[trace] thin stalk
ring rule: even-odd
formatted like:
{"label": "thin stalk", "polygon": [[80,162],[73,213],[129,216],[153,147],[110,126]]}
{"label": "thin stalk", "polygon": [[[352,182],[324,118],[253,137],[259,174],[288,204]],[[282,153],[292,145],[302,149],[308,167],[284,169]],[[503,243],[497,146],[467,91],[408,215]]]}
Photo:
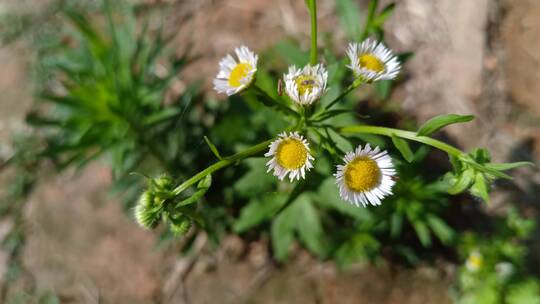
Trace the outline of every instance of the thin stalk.
{"label": "thin stalk", "polygon": [[355,81],[348,87],[339,95],[326,106],[324,108],[322,111],[320,111],[311,117],[314,120],[318,118],[325,113],[330,109],[339,101],[346,96],[351,92],[362,84],[362,82],[360,81]]}
{"label": "thin stalk", "polygon": [[233,164],[243,159],[250,157],[259,153],[263,151],[268,148],[268,146],[272,140],[267,140],[267,141],[260,143],[234,155],[225,158],[217,162],[212,165],[201,171],[197,174],[184,182],[178,186],[172,191],[175,196],[177,196],[190,187],[207,176],[207,175]]}
{"label": "thin stalk", "polygon": [[456,148],[441,141],[425,136],[419,136],[414,132],[401,130],[392,128],[373,126],[356,125],[354,126],[349,126],[338,129],[339,133],[359,133],[374,134],[386,136],[391,137],[394,135],[398,137],[418,142],[434,147],[443,151],[453,156],[458,157],[464,153],[462,151]]}
{"label": "thin stalk", "polygon": [[[271,96],[263,89],[256,84],[254,84],[251,86],[254,91],[259,94],[268,101],[271,101],[277,108],[283,112],[288,114],[294,117],[298,117],[299,115],[296,111],[292,110],[288,105],[283,103],[278,100],[275,99]],[[264,104],[270,107],[270,106],[264,103],[262,104]]]}
{"label": "thin stalk", "polygon": [[318,62],[317,47],[317,19],[316,0],[308,0],[308,8],[310,12],[311,22],[311,41],[310,60],[310,64],[315,66]]}

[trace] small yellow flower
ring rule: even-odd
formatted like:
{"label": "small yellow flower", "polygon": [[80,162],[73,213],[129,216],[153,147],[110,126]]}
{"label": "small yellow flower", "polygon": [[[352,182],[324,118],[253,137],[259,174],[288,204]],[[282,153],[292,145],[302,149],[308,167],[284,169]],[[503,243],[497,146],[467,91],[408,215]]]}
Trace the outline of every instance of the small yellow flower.
{"label": "small yellow flower", "polygon": [[466,261],[466,267],[469,271],[474,272],[478,271],[482,266],[483,264],[483,257],[480,252],[476,251],[472,251],[469,255]]}
{"label": "small yellow flower", "polygon": [[285,86],[285,90],[288,96],[296,103],[302,105],[310,105],[319,100],[326,91],[328,74],[323,65],[319,64],[313,66],[307,64],[304,68],[299,69],[294,66],[289,67],[288,73],[284,75]]}
{"label": "small yellow flower", "polygon": [[236,48],[235,51],[237,57],[237,61],[229,54],[219,62],[220,70],[214,80],[214,89],[219,93],[225,93],[230,96],[243,90],[249,86],[253,80],[257,69],[258,56],[252,52],[245,46],[241,46],[240,48]]}
{"label": "small yellow flower", "polygon": [[309,149],[309,145],[306,139],[295,131],[288,134],[285,132],[279,134],[278,138],[269,145],[269,151],[264,155],[267,157],[273,157],[267,162],[268,172],[274,170],[273,174],[282,180],[288,175],[291,182],[295,179],[305,178],[305,172],[310,170],[313,167],[312,162],[313,158],[310,153]]}
{"label": "small yellow flower", "polygon": [[380,80],[390,80],[395,78],[398,74],[401,68],[401,66],[396,56],[387,48],[383,44],[373,40],[368,39],[360,43],[350,43],[347,50],[347,54],[350,60],[350,64],[348,66],[354,73],[358,77],[362,78],[368,82]]}
{"label": "small yellow flower", "polygon": [[381,201],[384,197],[392,194],[391,190],[396,181],[392,180],[396,173],[391,159],[386,151],[381,151],[377,146],[373,150],[368,143],[363,150],[361,145],[353,151],[348,152],[343,159],[346,164],[337,166],[336,178],[336,182],[339,187],[341,198],[357,206],[380,205]]}

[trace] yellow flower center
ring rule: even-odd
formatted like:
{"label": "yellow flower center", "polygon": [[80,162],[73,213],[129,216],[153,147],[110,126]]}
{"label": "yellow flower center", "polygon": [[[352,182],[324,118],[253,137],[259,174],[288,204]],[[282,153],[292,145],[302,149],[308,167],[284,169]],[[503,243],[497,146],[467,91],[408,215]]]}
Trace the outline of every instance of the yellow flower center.
{"label": "yellow flower center", "polygon": [[345,170],[345,182],[348,188],[356,192],[364,192],[369,191],[375,188],[378,184],[381,176],[381,172],[376,162],[368,157],[359,157],[354,160],[348,164]]}
{"label": "yellow flower center", "polygon": [[230,74],[229,79],[228,81],[230,86],[234,87],[238,87],[242,85],[241,80],[245,78],[249,73],[252,68],[252,67],[249,63],[241,62],[243,63],[238,63],[232,70]]}
{"label": "yellow flower center", "polygon": [[373,54],[361,54],[358,59],[360,67],[364,68],[377,73],[383,72],[385,70],[385,66],[383,62]]}
{"label": "yellow flower center", "polygon": [[295,78],[295,82],[297,86],[299,94],[299,95],[303,95],[306,93],[311,92],[314,88],[316,84],[315,79],[313,76],[307,75],[301,75]]}
{"label": "yellow flower center", "polygon": [[479,269],[482,265],[482,256],[478,254],[471,254],[468,259],[467,262],[468,265],[471,270],[475,270]]}
{"label": "yellow flower center", "polygon": [[299,169],[305,164],[307,157],[308,152],[304,144],[300,141],[296,139],[289,138],[282,141],[278,147],[276,153],[276,158],[279,165],[287,169],[292,170]]}

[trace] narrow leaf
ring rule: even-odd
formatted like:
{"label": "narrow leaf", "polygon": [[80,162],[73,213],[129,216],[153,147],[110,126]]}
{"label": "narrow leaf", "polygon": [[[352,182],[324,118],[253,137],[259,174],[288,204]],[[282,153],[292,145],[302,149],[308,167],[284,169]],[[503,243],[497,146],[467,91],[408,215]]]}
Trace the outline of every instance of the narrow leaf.
{"label": "narrow leaf", "polygon": [[463,173],[457,177],[457,180],[453,186],[448,189],[449,194],[457,194],[462,192],[465,190],[473,183],[475,171],[471,168],[470,168],[466,170]]}
{"label": "narrow leaf", "polygon": [[410,163],[414,159],[414,155],[406,141],[392,134],[392,141],[394,145],[400,152],[406,161]]}
{"label": "narrow leaf", "polygon": [[471,188],[471,194],[481,198],[484,202],[489,203],[489,196],[487,183],[486,183],[484,175],[481,173],[477,173],[475,179],[474,183]]}
{"label": "narrow leaf", "polygon": [[429,247],[431,244],[431,237],[428,229],[425,223],[421,222],[415,222],[417,223],[413,223],[413,226],[419,239],[421,243],[424,247]]}
{"label": "narrow leaf", "polygon": [[400,213],[396,212],[394,212],[391,217],[390,236],[391,234],[392,238],[397,238],[401,234],[403,223],[403,217]]}
{"label": "narrow leaf", "polygon": [[443,244],[447,245],[451,242],[454,237],[454,231],[451,227],[440,218],[434,215],[428,215],[427,217],[427,221],[430,227],[433,232],[440,240]]}
{"label": "narrow leaf", "polygon": [[207,192],[211,185],[212,179],[210,174],[207,175],[207,176],[198,183],[197,188],[198,190],[192,195],[188,198],[181,201],[177,203],[175,207],[180,207],[192,204],[198,202],[204,195]]}
{"label": "narrow leaf", "polygon": [[457,123],[467,122],[473,120],[475,116],[469,115],[465,115],[449,114],[447,115],[440,115],[433,118],[429,120],[421,126],[417,134],[419,136],[428,136],[434,133],[440,129],[446,126]]}
{"label": "narrow leaf", "polygon": [[503,171],[526,166],[535,166],[535,164],[531,162],[523,161],[519,162],[505,163],[488,163],[484,164],[486,168],[487,167],[498,171]]}
{"label": "narrow leaf", "polygon": [[387,19],[391,16],[394,11],[395,7],[395,3],[391,3],[382,9],[382,10],[380,14],[376,17],[374,21],[374,25],[378,27],[382,27]]}
{"label": "narrow leaf", "polygon": [[206,143],[209,147],[213,154],[220,160],[222,160],[222,158],[219,152],[214,144],[209,140],[207,136],[204,136],[204,139]]}
{"label": "narrow leaf", "polygon": [[358,5],[352,0],[336,0],[336,9],[339,16],[341,22],[346,33],[348,38],[353,40],[360,36],[360,18]]}

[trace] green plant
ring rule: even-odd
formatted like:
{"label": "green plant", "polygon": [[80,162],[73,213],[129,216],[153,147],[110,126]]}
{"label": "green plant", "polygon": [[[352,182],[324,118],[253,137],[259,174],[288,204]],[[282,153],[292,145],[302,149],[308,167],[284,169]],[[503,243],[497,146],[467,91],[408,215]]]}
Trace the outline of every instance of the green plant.
{"label": "green plant", "polygon": [[[148,174],[156,172],[157,167],[170,173],[176,168],[192,168],[194,155],[181,153],[184,148],[198,143],[203,127],[188,109],[193,100],[198,98],[198,84],[188,86],[182,93],[167,101],[165,97],[171,84],[178,79],[178,74],[189,62],[186,56],[167,55],[166,44],[172,37],[165,37],[161,28],[152,34],[146,21],[142,27],[137,27],[136,17],[130,7],[116,3],[113,14],[110,2],[104,1],[107,25],[104,29],[89,21],[89,17],[70,7],[64,8],[61,12],[71,26],[60,35],[51,36],[54,40],[39,50],[39,70],[45,72],[46,82],[38,87],[36,98],[44,103],[28,115],[27,122],[42,131],[47,146],[40,152],[40,156],[52,159],[60,169],[72,166],[81,167],[104,154],[110,161],[116,182],[115,189],[137,192],[138,179],[130,175],[135,170]],[[114,20],[122,13],[122,23]],[[180,132],[190,128],[190,133]],[[158,72],[158,64],[163,71]]]}
{"label": "green plant", "polygon": [[535,225],[532,220],[522,218],[515,209],[510,209],[505,218],[497,220],[494,224],[495,229],[489,237],[472,232],[464,234],[460,241],[459,249],[461,257],[466,262],[458,269],[458,276],[453,291],[454,297],[458,303],[507,303],[511,304],[524,303],[540,303],[540,281],[529,272],[526,262],[528,250],[524,242],[530,237]]}
{"label": "green plant", "polygon": [[[528,163],[491,164],[487,151],[482,149],[467,153],[430,136],[447,125],[470,121],[474,117],[466,115],[442,115],[427,122],[418,129],[412,123],[383,126],[370,115],[391,110],[389,98],[394,81],[390,79],[378,80],[347,72],[346,65],[351,63],[332,54],[329,48],[320,54],[317,45],[316,1],[308,0],[307,6],[311,14],[312,36],[310,53],[302,50],[292,40],[285,40],[263,53],[254,78],[226,102],[204,99],[196,83],[172,98],[168,96],[170,84],[181,79],[177,74],[190,63],[187,57],[170,56],[165,45],[172,38],[150,28],[145,21],[141,27],[132,7],[109,1],[103,1],[104,19],[94,18],[74,7],[63,8],[62,17],[71,25],[67,31],[51,33],[45,45],[38,48],[38,90],[36,97],[40,102],[28,116],[28,122],[38,131],[38,138],[47,144],[33,149],[38,160],[52,160],[59,169],[81,167],[98,158],[107,159],[112,167],[114,181],[113,190],[124,193],[128,207],[139,197],[134,210],[135,219],[145,228],[156,228],[161,222],[171,228],[165,239],[191,231],[204,231],[216,244],[224,233],[232,232],[247,236],[270,236],[274,258],[285,262],[296,240],[320,259],[334,259],[342,268],[359,261],[378,261],[386,248],[411,264],[427,256],[433,245],[452,246],[457,235],[444,215],[452,195],[466,191],[487,201],[490,182],[496,178],[510,178],[502,172]],[[392,172],[387,173],[395,187],[379,207],[359,208],[342,200],[334,175],[345,153],[367,143],[388,151],[393,158]],[[309,141],[313,165],[306,178],[285,183],[266,171],[268,159],[261,158],[280,132],[295,133]],[[315,65],[322,56],[327,67],[329,91],[323,92],[309,107],[286,96],[287,88],[278,84],[285,65]],[[370,36],[384,40],[383,25],[395,6],[389,5],[378,11],[378,1],[371,1],[361,28],[354,1],[342,0],[336,2],[350,40],[361,41]],[[454,169],[445,175],[423,170],[421,165],[430,150],[427,146],[443,151],[452,163]],[[360,114],[355,108],[359,101],[354,92],[369,86],[375,86],[377,108]],[[411,54],[398,54],[391,60],[397,67],[409,58]],[[148,177],[147,190],[141,190],[141,177],[132,172]],[[243,65],[236,72],[241,75],[256,67]],[[166,73],[161,73],[158,65],[164,65]],[[312,79],[302,84],[309,89]]]}
{"label": "green plant", "polygon": [[[274,254],[281,261],[287,257],[290,246],[296,238],[313,253],[323,258],[333,254],[344,260],[350,259],[350,252],[376,252],[380,245],[373,235],[380,231],[389,231],[390,237],[397,238],[405,220],[411,226],[423,246],[429,246],[433,235],[444,244],[450,244],[454,235],[452,230],[438,215],[439,210],[427,204],[444,200],[443,190],[455,195],[466,190],[488,202],[489,183],[496,178],[511,178],[502,171],[529,164],[524,162],[505,164],[490,163],[489,153],[482,148],[467,153],[430,136],[447,125],[471,121],[473,116],[452,114],[435,117],[414,131],[358,123],[358,117],[345,100],[356,88],[378,82],[380,78],[388,81],[394,78],[399,70],[399,57],[392,56],[390,51],[376,43],[368,41],[357,45],[352,44],[349,56],[358,62],[351,61],[354,79],[344,86],[340,85],[347,75],[344,71],[346,60],[339,60],[327,52],[328,78],[324,68],[318,65],[316,1],[305,1],[311,15],[312,33],[312,45],[309,55],[309,65],[300,70],[292,67],[284,77],[285,84],[274,91],[275,80],[271,79],[273,74],[257,69],[257,57],[246,48],[237,49],[238,63],[228,56],[220,63],[221,69],[214,83],[217,91],[233,95],[231,103],[236,103],[239,95],[254,111],[253,116],[271,117],[272,124],[265,130],[271,137],[225,158],[218,150],[220,137],[205,141],[217,159],[215,163],[172,188],[160,189],[154,194],[152,187],[143,194],[140,205],[146,205],[147,195],[160,197],[155,206],[142,207],[140,211],[154,223],[165,216],[154,208],[165,210],[168,218],[172,214],[187,222],[201,222],[204,229],[205,203],[199,208],[197,203],[210,185],[210,180],[219,171],[251,157],[257,157],[266,151],[268,169],[282,180],[288,173],[291,183],[272,181],[264,173],[264,160],[251,160],[248,165],[253,169],[236,184],[234,188],[252,191],[248,205],[241,211],[239,220],[233,226],[236,232],[245,232],[271,218],[270,232]],[[387,202],[388,207],[397,211],[384,214],[389,216],[390,221],[381,220],[376,211],[355,208],[339,200],[339,196],[357,205],[380,205],[380,198],[389,194],[395,176],[393,167],[381,167],[390,159],[380,150],[370,151],[369,145],[362,150],[360,145],[354,152],[345,153],[363,142],[380,142],[369,135],[387,136],[406,163],[414,162],[415,154],[407,141],[417,142],[441,150],[447,154],[454,168],[440,183],[428,183],[413,176],[399,175],[400,183],[392,199],[394,203]],[[376,14],[377,1],[372,1],[361,40],[370,32],[382,37],[382,22],[389,16],[393,5]],[[330,207],[351,217],[350,231],[339,234],[331,217],[319,209]],[[372,194],[357,190],[345,179],[354,157],[354,162],[361,159],[355,178],[359,188],[374,189]],[[291,62],[306,63],[307,54],[283,43],[280,48],[285,48]],[[331,190],[333,166],[340,163],[344,154],[346,165],[337,169],[337,183],[341,186],[339,194],[336,186]],[[377,179],[362,173],[378,171],[382,188],[370,187]],[[337,88],[332,95],[324,95],[327,77]],[[414,255],[403,246],[401,251],[412,260]],[[372,163],[366,162],[359,155],[370,155]],[[382,159],[374,168],[375,154]],[[314,146],[310,152],[306,139]],[[289,154],[277,155],[286,148]],[[313,165],[308,178],[303,176]],[[326,234],[326,227],[335,233]],[[275,133],[286,131],[275,138]]]}

